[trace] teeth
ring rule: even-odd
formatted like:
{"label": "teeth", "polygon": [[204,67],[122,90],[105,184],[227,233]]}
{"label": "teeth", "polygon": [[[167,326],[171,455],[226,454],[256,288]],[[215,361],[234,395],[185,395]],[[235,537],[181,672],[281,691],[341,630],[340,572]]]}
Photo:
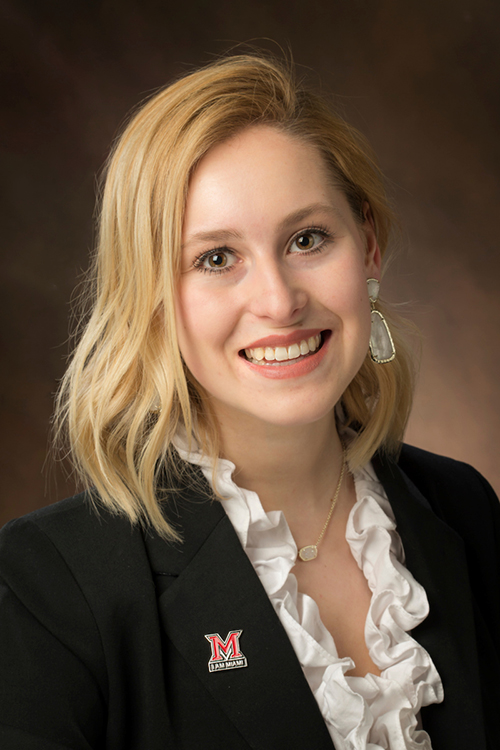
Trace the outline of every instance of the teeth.
{"label": "teeth", "polygon": [[258,363],[264,360],[268,362],[278,361],[279,362],[295,359],[315,351],[319,348],[321,341],[321,335],[319,334],[308,339],[293,344],[288,347],[281,347],[279,346],[275,348],[269,347],[264,348],[260,347],[253,349],[245,349],[245,356],[251,361]]}
{"label": "teeth", "polygon": [[263,360],[265,357],[265,350],[262,348],[257,348],[253,350],[254,354],[254,358],[259,361]]}
{"label": "teeth", "polygon": [[275,352],[275,359],[278,361],[285,361],[289,358],[288,355],[288,351],[286,347],[276,347]]}
{"label": "teeth", "polygon": [[[267,347],[265,350],[265,358],[267,361],[271,361],[275,360],[275,351],[273,348]],[[253,350],[248,350],[251,351]]]}

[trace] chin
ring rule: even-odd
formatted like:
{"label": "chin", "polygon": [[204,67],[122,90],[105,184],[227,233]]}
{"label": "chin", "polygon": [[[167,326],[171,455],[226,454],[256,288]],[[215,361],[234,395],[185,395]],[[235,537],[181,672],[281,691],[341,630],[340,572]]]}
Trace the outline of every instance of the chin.
{"label": "chin", "polygon": [[266,410],[248,411],[247,415],[250,419],[254,419],[259,422],[276,428],[285,427],[289,428],[305,426],[316,423],[324,419],[333,412],[336,402],[328,401],[327,405],[324,403],[315,405],[310,402],[302,405],[301,409],[293,405],[284,406],[278,404],[274,404]]}

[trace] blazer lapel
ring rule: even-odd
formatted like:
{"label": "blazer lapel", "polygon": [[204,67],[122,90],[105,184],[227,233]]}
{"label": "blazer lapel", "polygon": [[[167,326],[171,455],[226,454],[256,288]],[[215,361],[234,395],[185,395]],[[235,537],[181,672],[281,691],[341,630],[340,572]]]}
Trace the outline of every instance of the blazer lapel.
{"label": "blazer lapel", "polygon": [[[189,664],[203,684],[252,748],[287,748],[296,747],[332,750],[333,744],[316,702],[287,636],[231,524],[219,502],[192,495],[178,504],[180,525],[184,532],[185,542],[178,550],[155,537],[149,537],[146,541],[154,574],[169,577],[169,583],[159,595],[159,609],[161,622],[167,636]],[[224,643],[231,631],[240,631],[239,645],[244,665],[209,671],[208,662],[212,655],[211,642],[204,636],[217,634]],[[293,706],[300,706],[300,712],[294,712]]]}
{"label": "blazer lapel", "polygon": [[396,517],[398,531],[402,539],[408,568],[426,591],[430,607],[429,616],[411,634],[430,654],[443,682],[445,699],[443,703],[425,707],[422,711],[423,725],[432,738],[433,750],[446,750],[450,748],[483,750],[486,746],[482,719],[481,688],[479,678],[473,608],[463,542],[456,532],[437,517],[426,500],[412,482],[394,463],[377,456],[373,461],[375,470],[386,491]]}

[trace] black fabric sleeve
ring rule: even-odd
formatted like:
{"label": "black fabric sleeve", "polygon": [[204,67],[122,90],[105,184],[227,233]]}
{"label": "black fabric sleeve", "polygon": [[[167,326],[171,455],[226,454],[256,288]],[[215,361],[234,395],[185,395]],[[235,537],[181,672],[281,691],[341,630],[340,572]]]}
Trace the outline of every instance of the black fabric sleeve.
{"label": "black fabric sleeve", "polygon": [[472,466],[404,445],[401,455],[400,467],[422,493],[437,516],[457,532],[463,541],[473,599],[473,606],[477,637],[476,645],[478,662],[481,678],[481,688],[487,746],[493,750],[499,747],[498,732],[499,691],[497,675],[500,664],[500,503],[494,491],[485,478]]}
{"label": "black fabric sleeve", "polygon": [[500,658],[500,503],[493,489],[484,477],[475,469],[467,464],[443,457],[412,447],[404,446],[400,460],[400,466],[427,499],[436,515],[455,530],[464,542],[472,590],[488,626],[497,652]]}
{"label": "black fabric sleeve", "polygon": [[106,728],[106,689],[103,652],[98,629],[84,595],[62,557],[49,538],[30,520],[22,519],[8,524],[0,533],[0,747],[4,750],[85,750],[103,747]]}

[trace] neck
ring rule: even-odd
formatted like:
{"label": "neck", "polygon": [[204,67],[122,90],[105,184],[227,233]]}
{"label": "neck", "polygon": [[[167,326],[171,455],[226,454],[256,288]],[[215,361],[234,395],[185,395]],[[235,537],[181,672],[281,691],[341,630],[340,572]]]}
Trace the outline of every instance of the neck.
{"label": "neck", "polygon": [[342,462],[342,447],[337,431],[333,411],[321,419],[311,424],[291,427],[267,424],[239,415],[237,424],[222,413],[218,413],[222,442],[222,454],[236,465],[235,481],[240,486],[257,492],[266,512],[279,509],[284,511],[289,523],[303,519],[305,511],[322,514],[328,510],[339,476]]}

